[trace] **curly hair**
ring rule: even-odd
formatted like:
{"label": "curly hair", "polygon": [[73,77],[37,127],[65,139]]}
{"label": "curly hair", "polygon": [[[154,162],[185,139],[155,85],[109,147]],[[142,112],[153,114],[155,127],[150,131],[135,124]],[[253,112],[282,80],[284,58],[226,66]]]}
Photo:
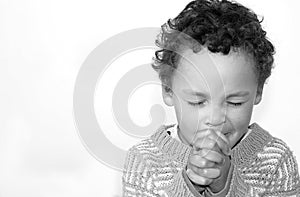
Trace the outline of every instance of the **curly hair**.
{"label": "curly hair", "polygon": [[195,52],[199,51],[202,46],[206,46],[210,52],[217,53],[222,53],[226,56],[232,50],[242,49],[253,58],[255,66],[255,71],[259,85],[263,86],[266,80],[271,75],[271,71],[273,65],[275,50],[271,42],[267,39],[266,34],[261,25],[263,18],[259,20],[256,14],[251,10],[236,2],[232,2],[227,0],[194,0],[188,4],[178,16],[173,19],[169,19],[166,23],[161,26],[161,30],[155,42],[160,49],[155,52],[155,56],[151,65],[154,70],[158,72],[160,80],[169,89],[172,74],[177,65],[180,56],[177,52],[184,44],[191,48]]}

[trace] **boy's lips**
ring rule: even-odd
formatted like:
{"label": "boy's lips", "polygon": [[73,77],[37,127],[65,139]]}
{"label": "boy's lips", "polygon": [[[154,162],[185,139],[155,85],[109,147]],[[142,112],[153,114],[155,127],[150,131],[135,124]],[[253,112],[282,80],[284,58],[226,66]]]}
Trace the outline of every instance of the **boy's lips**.
{"label": "boy's lips", "polygon": [[209,130],[218,131],[220,131],[224,136],[225,134],[225,136],[230,134],[232,132],[229,130],[224,131],[224,128],[222,132],[222,129],[207,128],[204,129],[198,130],[198,132],[201,132]]}
{"label": "boy's lips", "polygon": [[230,135],[230,132],[226,132],[228,133],[224,133],[224,134],[226,137]]}

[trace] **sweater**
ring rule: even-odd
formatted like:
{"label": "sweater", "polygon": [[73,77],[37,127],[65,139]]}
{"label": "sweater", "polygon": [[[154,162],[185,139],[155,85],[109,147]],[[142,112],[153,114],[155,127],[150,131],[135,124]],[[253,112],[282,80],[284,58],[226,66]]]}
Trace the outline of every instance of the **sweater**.
{"label": "sweater", "polygon": [[[248,127],[252,131],[231,150],[231,165],[226,186],[228,186],[226,193],[218,194],[218,196],[229,197],[267,197],[300,196],[300,185],[298,167],[295,156],[285,142],[273,136],[268,132],[260,127],[256,122]],[[186,176],[185,171],[188,159],[192,151],[191,147],[172,137],[170,130],[174,129],[177,124],[161,125],[153,135],[130,148],[126,157],[122,179],[123,185],[123,197],[199,197],[210,196],[205,192],[200,194]]]}

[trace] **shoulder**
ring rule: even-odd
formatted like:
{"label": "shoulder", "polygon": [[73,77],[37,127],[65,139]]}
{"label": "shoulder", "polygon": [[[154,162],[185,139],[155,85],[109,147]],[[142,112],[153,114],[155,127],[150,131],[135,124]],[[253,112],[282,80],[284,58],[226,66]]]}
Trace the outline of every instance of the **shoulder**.
{"label": "shoulder", "polygon": [[271,193],[276,192],[279,194],[282,192],[287,192],[291,193],[296,192],[300,189],[300,185],[298,167],[297,161],[295,156],[290,148],[285,141],[276,137],[271,136],[271,140],[265,145],[262,151],[257,154],[257,165],[262,178],[262,182],[267,186],[267,192]]}
{"label": "shoulder", "polygon": [[285,141],[275,136],[255,123],[251,125],[253,132],[249,136],[246,141],[247,146],[243,146],[243,148],[248,149],[253,149],[255,153],[253,159],[251,160],[254,165],[259,165],[262,169],[266,168],[269,173],[274,173],[278,169],[280,165],[287,161],[292,161],[296,164],[296,159],[292,151]]}
{"label": "shoulder", "polygon": [[138,143],[134,145],[128,149],[126,159],[125,164],[131,162],[135,161],[136,162],[144,162],[147,160],[157,158],[161,155],[161,152],[157,146],[157,144],[155,141],[155,136],[157,136],[159,135],[170,126],[168,125],[161,125],[155,130],[151,136],[147,138],[142,140]]}
{"label": "shoulder", "polygon": [[280,163],[284,158],[292,153],[292,152],[288,145],[282,140],[276,137],[274,137],[272,136],[271,140],[265,145],[262,151],[258,153],[258,157],[262,159],[270,159],[268,158],[278,161],[275,163]]}
{"label": "shoulder", "polygon": [[159,170],[166,166],[172,167],[168,161],[168,157],[165,157],[164,153],[160,149],[155,141],[155,136],[160,135],[161,132],[165,131],[167,125],[162,125],[149,137],[140,141],[140,142],[131,147],[127,152],[125,160],[123,167],[123,184],[141,185],[145,185],[153,181],[153,178],[155,178],[155,174],[158,174]]}
{"label": "shoulder", "polygon": [[[300,186],[298,168],[297,162],[295,157],[292,151],[288,145],[283,140],[273,136],[268,132],[262,129],[259,129],[259,136],[266,136],[264,140],[252,136],[251,141],[255,140],[256,143],[252,144],[258,144],[262,145],[248,163],[243,163],[246,165],[240,165],[238,169],[241,170],[241,176],[244,180],[247,183],[254,188],[261,192],[264,192],[265,196],[284,196],[288,194],[293,194],[299,191]],[[259,143],[256,141],[264,141]],[[252,149],[255,149],[256,146]]]}
{"label": "shoulder", "polygon": [[279,196],[284,195],[291,194],[295,194],[300,191],[300,184],[298,166],[296,158],[289,146],[284,141],[278,138],[273,137],[271,141],[264,147],[264,151],[258,154],[258,158],[262,161],[262,166],[266,166],[271,169],[270,176],[271,176],[269,180],[267,189],[266,194],[268,197],[267,193],[271,194],[275,194]]}
{"label": "shoulder", "polygon": [[283,141],[283,140],[276,137],[272,137],[272,140],[265,146],[264,151],[260,154],[261,157],[263,153],[264,154],[270,158],[275,159],[277,164],[275,170],[276,171],[281,170],[280,168],[284,167],[284,171],[286,171],[282,173],[289,173],[293,172],[294,173],[298,172],[297,160],[293,152],[287,144],[287,143]]}
{"label": "shoulder", "polygon": [[161,138],[165,138],[163,137],[166,136],[167,132],[167,130],[173,127],[177,124],[163,124],[158,127],[155,130],[152,135],[147,138],[142,140],[138,143],[131,147],[128,151],[128,153],[140,154],[149,153],[149,151],[153,153],[155,153],[158,149],[158,145],[161,141]]}
{"label": "shoulder", "polygon": [[257,153],[256,157],[256,161],[258,161],[262,168],[263,167],[268,168],[269,172],[274,173],[276,173],[281,166],[286,164],[287,163],[291,169],[287,169],[289,172],[290,170],[294,171],[296,170],[297,164],[296,159],[292,151],[285,141],[274,136],[270,135],[271,137],[269,141],[264,145],[262,150]]}

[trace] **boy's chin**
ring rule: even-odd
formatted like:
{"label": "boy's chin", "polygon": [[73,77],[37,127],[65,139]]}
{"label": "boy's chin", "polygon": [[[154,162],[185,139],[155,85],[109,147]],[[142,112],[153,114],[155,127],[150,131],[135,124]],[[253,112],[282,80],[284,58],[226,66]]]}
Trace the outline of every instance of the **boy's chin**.
{"label": "boy's chin", "polygon": [[242,138],[243,138],[244,135],[240,135],[237,133],[229,133],[225,135],[227,138],[230,144],[230,149],[234,148],[236,145],[240,143]]}
{"label": "boy's chin", "polygon": [[230,133],[226,134],[225,136],[228,140],[230,145],[230,149],[232,149],[234,145],[237,141],[235,137],[234,138],[234,134]]}

